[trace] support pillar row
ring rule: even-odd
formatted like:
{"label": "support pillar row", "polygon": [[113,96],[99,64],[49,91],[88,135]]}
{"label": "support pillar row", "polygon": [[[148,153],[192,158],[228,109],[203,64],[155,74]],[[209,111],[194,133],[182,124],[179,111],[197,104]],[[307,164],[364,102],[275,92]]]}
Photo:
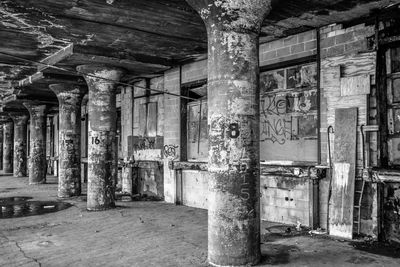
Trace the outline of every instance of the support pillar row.
{"label": "support pillar row", "polygon": [[27,123],[29,116],[28,114],[20,113],[11,113],[9,114],[12,119],[14,123],[14,164],[13,162],[14,168],[14,177],[25,177],[27,174]]}
{"label": "support pillar row", "polygon": [[72,84],[53,84],[49,87],[57,96],[59,103],[59,168],[58,197],[63,198],[68,198],[74,196],[79,196],[81,193],[81,113],[81,104],[83,96],[86,92],[86,88]]}
{"label": "support pillar row", "polygon": [[77,68],[78,72],[83,74],[88,85],[89,93],[89,102],[88,100],[89,112],[88,161],[88,180],[87,203],[87,209],[95,211],[99,210],[103,210],[115,207],[115,191],[117,176],[118,166],[116,134],[116,123],[117,119],[116,104],[116,82],[118,82],[123,74],[123,71],[117,68],[104,66],[92,65],[82,65]]}
{"label": "support pillar row", "polygon": [[205,23],[208,34],[208,108],[209,148],[208,169],[209,173],[208,192],[208,260],[211,265],[218,266],[246,266],[258,263],[260,259],[260,209],[259,205],[260,191],[260,180],[259,129],[260,125],[259,108],[259,61],[258,57],[259,45],[259,35],[261,24],[270,10],[270,0],[200,0],[186,0],[199,13]]}
{"label": "support pillar row", "polygon": [[46,156],[46,121],[47,105],[35,102],[24,102],[23,105],[28,109],[30,116],[30,149],[29,172],[29,185],[38,184],[42,184],[46,182],[47,163]]}

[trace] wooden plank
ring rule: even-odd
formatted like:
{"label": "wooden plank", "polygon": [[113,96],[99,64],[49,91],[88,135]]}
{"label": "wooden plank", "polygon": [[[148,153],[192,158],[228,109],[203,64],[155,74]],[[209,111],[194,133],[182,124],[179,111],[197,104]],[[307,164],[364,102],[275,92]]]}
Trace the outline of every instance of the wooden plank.
{"label": "wooden plank", "polygon": [[346,109],[337,109],[335,112],[335,136],[334,145],[333,166],[332,189],[332,197],[329,212],[329,234],[335,236],[352,239],[353,235],[353,208],[354,198],[355,176],[356,159],[357,123],[357,108],[348,108]]}
{"label": "wooden plank", "polygon": [[348,77],[344,77],[340,79],[341,92],[341,96],[361,95],[368,94],[370,93],[370,89],[371,85],[370,80],[370,76],[368,75],[359,75],[361,76]]}

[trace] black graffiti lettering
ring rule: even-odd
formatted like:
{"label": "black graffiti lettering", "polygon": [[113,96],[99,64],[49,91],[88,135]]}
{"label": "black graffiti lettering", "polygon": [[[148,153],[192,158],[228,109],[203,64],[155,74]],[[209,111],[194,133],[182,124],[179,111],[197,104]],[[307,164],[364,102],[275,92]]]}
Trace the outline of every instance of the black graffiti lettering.
{"label": "black graffiti lettering", "polygon": [[174,145],[165,145],[164,148],[164,153],[165,157],[175,157],[176,155],[176,149],[180,146]]}

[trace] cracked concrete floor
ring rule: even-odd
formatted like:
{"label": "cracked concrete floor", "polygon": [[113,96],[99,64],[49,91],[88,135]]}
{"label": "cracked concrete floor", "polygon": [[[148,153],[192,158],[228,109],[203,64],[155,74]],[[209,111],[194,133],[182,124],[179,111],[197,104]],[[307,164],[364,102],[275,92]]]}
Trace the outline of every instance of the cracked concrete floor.
{"label": "cracked concrete floor", "polygon": [[[206,266],[207,250],[207,212],[203,210],[157,202],[117,202],[117,209],[101,212],[86,212],[84,197],[68,200],[73,206],[65,210],[41,215],[0,220],[0,266],[167,266]],[[326,238],[314,238],[306,235],[283,237],[266,235],[262,247],[263,259],[260,266],[276,265],[286,266],[400,266],[399,252],[391,257],[355,249],[353,245],[347,242],[341,242]],[[14,178],[7,176],[0,176],[0,197],[27,196],[39,201],[44,200],[55,201],[57,186],[55,177],[49,177],[49,184],[36,186],[28,186],[26,178]]]}

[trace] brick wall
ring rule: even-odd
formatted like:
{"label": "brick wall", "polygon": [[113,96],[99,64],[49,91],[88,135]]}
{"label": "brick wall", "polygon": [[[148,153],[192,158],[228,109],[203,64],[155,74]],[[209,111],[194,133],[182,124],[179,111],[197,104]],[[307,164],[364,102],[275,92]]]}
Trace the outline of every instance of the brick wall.
{"label": "brick wall", "polygon": [[362,24],[347,28],[343,28],[343,25],[339,24],[335,24],[325,27],[320,30],[321,46],[321,58],[323,58],[349,54],[367,50],[367,37],[374,35],[374,26],[365,26],[365,24]]}
{"label": "brick wall", "polygon": [[285,38],[276,40],[268,43],[261,44],[259,53],[260,62],[260,66],[265,66],[275,64],[280,62],[287,61],[309,56],[316,55],[317,49],[317,44],[316,31],[313,30],[295,35]]}

